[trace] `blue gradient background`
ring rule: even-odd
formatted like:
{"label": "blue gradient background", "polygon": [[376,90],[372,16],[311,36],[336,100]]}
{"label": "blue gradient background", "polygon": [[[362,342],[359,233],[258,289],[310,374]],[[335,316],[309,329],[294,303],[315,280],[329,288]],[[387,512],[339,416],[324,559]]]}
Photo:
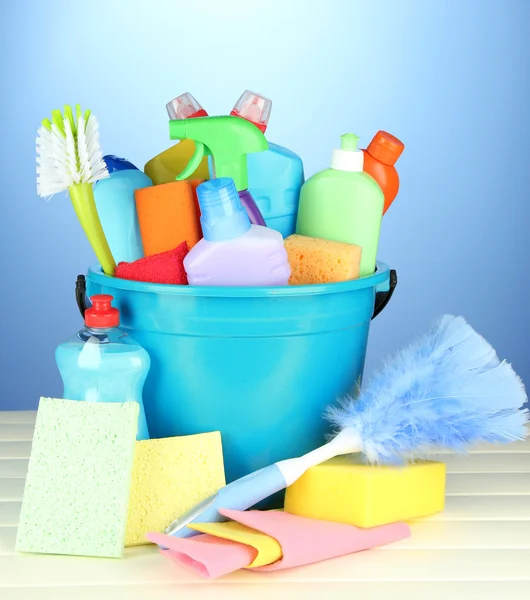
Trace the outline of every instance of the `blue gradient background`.
{"label": "blue gradient background", "polygon": [[74,281],[95,259],[66,197],[56,195],[48,204],[35,193],[35,133],[42,118],[65,103],[81,102],[99,117],[103,152],[124,155],[139,166],[169,145],[165,103],[181,92],[191,91],[213,115],[228,111],[245,87],[258,91],[274,100],[268,137],[303,156],[307,176],[326,167],[341,133],[355,131],[366,145],[378,128],[388,129],[403,140],[407,147],[398,164],[402,183],[399,199],[385,216],[379,257],[398,270],[399,285],[393,301],[373,324],[367,363],[368,373],[386,355],[429,326],[441,312],[463,314],[526,379],[530,378],[527,350],[530,320],[526,263],[529,253],[530,128],[529,123],[530,1],[354,0],[247,2],[201,0],[197,3],[168,1],[132,2],[112,0],[28,2],[20,0],[3,8],[0,31],[2,142],[0,147],[2,188],[0,244],[3,263],[0,302],[2,345],[0,409],[34,409],[40,395],[61,395],[62,389],[54,361],[54,347],[80,327],[80,320],[74,300]]}

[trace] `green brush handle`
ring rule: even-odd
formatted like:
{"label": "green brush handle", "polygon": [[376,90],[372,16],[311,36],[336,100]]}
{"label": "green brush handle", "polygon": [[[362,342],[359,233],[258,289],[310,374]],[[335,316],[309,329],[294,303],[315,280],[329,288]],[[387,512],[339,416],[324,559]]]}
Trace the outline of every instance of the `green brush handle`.
{"label": "green brush handle", "polygon": [[72,186],[69,190],[70,197],[79,221],[106,275],[113,275],[116,267],[116,265],[107,241],[98,215],[95,202],[91,183],[82,183]]}

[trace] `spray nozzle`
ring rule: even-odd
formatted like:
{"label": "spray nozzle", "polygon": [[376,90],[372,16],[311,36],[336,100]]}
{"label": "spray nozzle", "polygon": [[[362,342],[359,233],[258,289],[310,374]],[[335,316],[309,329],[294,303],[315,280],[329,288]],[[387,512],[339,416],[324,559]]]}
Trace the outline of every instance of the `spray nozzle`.
{"label": "spray nozzle", "polygon": [[261,131],[248,121],[234,116],[210,116],[199,119],[171,120],[169,124],[171,139],[189,139],[194,141],[196,145],[195,153],[184,171],[178,176],[177,180],[186,179],[196,170],[204,155],[212,155],[216,178],[229,177],[233,179],[238,191],[246,190],[248,186],[248,179],[246,154],[268,150],[267,140]]}
{"label": "spray nozzle", "polygon": [[246,90],[241,96],[230,113],[233,116],[241,117],[251,122],[259,128],[264,133],[267,127],[270,115],[272,104],[271,100],[249,90]]}
{"label": "spray nozzle", "polygon": [[184,93],[175,98],[166,105],[166,108],[170,119],[175,120],[208,116],[208,114],[194,97],[191,93]]}

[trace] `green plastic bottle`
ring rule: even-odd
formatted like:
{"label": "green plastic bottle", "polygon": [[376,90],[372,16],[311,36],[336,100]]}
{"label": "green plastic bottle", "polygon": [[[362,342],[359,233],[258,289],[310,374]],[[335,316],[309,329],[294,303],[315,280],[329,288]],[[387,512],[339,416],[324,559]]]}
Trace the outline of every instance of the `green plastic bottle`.
{"label": "green plastic bottle", "polygon": [[297,221],[297,233],[301,235],[354,244],[362,247],[360,270],[360,277],[371,275],[375,272],[377,251],[384,204],[384,194],[374,178],[363,171],[363,152],[357,149],[358,136],[350,133],[341,136],[341,149],[334,150],[330,168],[311,176],[301,188],[300,200]]}

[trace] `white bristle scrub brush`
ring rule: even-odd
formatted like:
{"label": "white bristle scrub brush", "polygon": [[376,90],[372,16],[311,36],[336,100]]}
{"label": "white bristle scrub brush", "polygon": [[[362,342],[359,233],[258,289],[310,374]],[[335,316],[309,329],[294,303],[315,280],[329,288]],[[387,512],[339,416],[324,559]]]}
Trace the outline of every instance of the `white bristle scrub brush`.
{"label": "white bristle scrub brush", "polygon": [[70,106],[65,105],[63,116],[59,110],[52,111],[52,120],[44,119],[37,135],[37,194],[46,198],[60,192],[68,191],[79,221],[105,273],[112,276],[116,266],[99,219],[93,193],[93,183],[109,176],[99,143],[98,121],[88,110],[82,116],[80,106],[76,104],[76,114],[74,115]]}

